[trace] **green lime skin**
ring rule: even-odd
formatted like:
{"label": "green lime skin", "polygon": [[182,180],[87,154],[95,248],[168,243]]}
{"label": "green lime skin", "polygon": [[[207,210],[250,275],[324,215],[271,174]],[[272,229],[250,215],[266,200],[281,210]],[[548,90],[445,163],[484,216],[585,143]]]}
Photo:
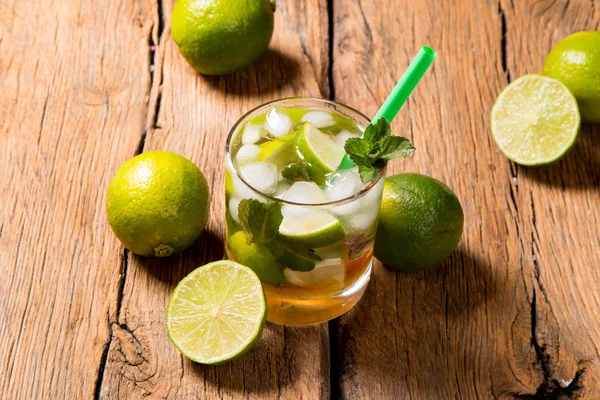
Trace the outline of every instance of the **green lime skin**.
{"label": "green lime skin", "polygon": [[385,181],[374,253],[377,258],[387,266],[405,272],[415,272],[425,270],[438,264],[450,255],[458,245],[463,231],[464,215],[459,201],[451,189],[439,181],[430,177],[413,173],[406,173],[388,177]]}
{"label": "green lime skin", "polygon": [[585,31],[570,35],[557,44],[547,56],[543,69],[543,75],[557,79],[564,83],[577,99],[583,122],[592,123],[600,123],[600,31]]}
{"label": "green lime skin", "polygon": [[125,162],[117,171],[109,184],[106,201],[106,210],[109,223],[115,234],[126,248],[137,255],[145,256],[165,257],[182,251],[192,245],[205,227],[208,219],[209,207],[209,190],[205,177],[196,165],[189,160],[177,154],[165,151],[151,151],[139,155]]}
{"label": "green lime skin", "polygon": [[228,244],[231,251],[235,257],[237,262],[248,267],[255,272],[261,281],[269,283],[276,286],[285,284],[286,280],[283,274],[282,267],[267,248],[262,245],[254,243],[249,245],[246,242],[246,237],[243,231],[239,231],[228,238]]}
{"label": "green lime skin", "polygon": [[240,70],[260,57],[267,48],[273,33],[275,4],[268,0],[178,0],[175,4],[172,14],[172,35],[182,55],[195,70],[206,75],[224,75]]}

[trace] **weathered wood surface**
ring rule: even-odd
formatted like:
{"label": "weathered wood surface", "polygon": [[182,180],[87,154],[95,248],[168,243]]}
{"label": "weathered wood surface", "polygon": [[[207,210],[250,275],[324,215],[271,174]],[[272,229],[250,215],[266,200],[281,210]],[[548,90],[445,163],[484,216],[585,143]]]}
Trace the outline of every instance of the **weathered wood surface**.
{"label": "weathered wood surface", "polygon": [[[600,28],[600,6],[596,0],[387,1],[322,0],[278,1],[275,36],[268,54],[247,70],[221,79],[196,75],[180,56],[170,37],[171,0],[114,2],[3,0],[0,4],[0,164],[5,172],[0,187],[0,399],[58,398],[358,398],[598,398],[600,391],[600,268],[600,152],[597,127],[584,127],[575,150],[555,166],[533,169],[512,165],[497,151],[489,133],[489,111],[499,91],[516,76],[539,71],[549,48],[570,32]],[[439,52],[438,60],[394,123],[396,132],[411,137],[418,150],[408,161],[394,162],[392,171],[420,171],[445,181],[460,197],[466,214],[465,234],[457,252],[439,268],[419,275],[397,274],[378,264],[366,296],[354,311],[332,323],[301,329],[269,325],[261,342],[245,357],[223,366],[203,367],[183,359],[167,339],[164,324],[165,303],[178,281],[196,266],[222,257],[224,140],[231,125],[248,109],[272,99],[295,95],[330,97],[373,114],[421,44],[429,44]],[[136,153],[156,149],[172,150],[198,163],[213,187],[209,226],[195,247],[169,261],[146,260],[123,251],[106,223],[104,205],[105,188],[118,165]]]}

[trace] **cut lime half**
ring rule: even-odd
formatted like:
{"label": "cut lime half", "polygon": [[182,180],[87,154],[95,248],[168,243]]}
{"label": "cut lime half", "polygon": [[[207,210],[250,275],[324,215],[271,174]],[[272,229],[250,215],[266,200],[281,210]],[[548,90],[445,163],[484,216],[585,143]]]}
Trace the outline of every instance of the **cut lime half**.
{"label": "cut lime half", "polygon": [[260,280],[251,269],[235,262],[226,260],[210,263],[193,271],[178,284],[172,295],[167,308],[166,321],[169,337],[182,354],[193,361],[204,364],[217,364],[236,358],[249,350],[260,337],[265,324],[267,310],[265,296]]}
{"label": "cut lime half", "polygon": [[297,132],[294,142],[294,149],[297,161],[305,161],[314,167],[320,169],[325,175],[336,170],[345,154],[344,148],[333,141],[331,137],[322,132],[309,122],[305,122]]}
{"label": "cut lime half", "polygon": [[564,84],[555,79],[539,75],[526,75],[511,83],[499,96],[491,112],[491,128],[493,137],[501,151],[511,160],[521,165],[532,166],[549,164],[556,161],[565,155],[574,145],[580,126],[580,117],[576,99]]}

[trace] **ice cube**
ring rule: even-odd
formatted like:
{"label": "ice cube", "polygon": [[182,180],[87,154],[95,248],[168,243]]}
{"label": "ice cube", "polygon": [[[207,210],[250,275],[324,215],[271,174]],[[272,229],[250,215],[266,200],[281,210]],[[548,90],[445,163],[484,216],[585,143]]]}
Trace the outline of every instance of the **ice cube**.
{"label": "ice cube", "polygon": [[356,138],[360,137],[360,134],[354,133],[344,129],[342,129],[337,135],[333,136],[333,141],[342,147],[348,139],[352,138]]}
{"label": "ice cube", "polygon": [[284,274],[286,278],[291,284],[302,287],[325,286],[332,286],[342,288],[344,283],[345,275],[345,269],[341,258],[329,259],[316,263],[315,267],[313,270],[306,272],[295,271],[287,268],[284,269]]}
{"label": "ice cube", "polygon": [[259,191],[266,194],[272,194],[277,191],[279,179],[279,171],[276,165],[265,162],[252,162],[241,167],[241,172],[247,183]]}
{"label": "ice cube", "polygon": [[247,123],[244,128],[244,130],[242,136],[242,143],[246,145],[249,144],[253,144],[259,141],[261,137],[261,131],[260,133],[261,128],[253,124],[249,123]]}
{"label": "ice cube", "polygon": [[241,146],[236,155],[236,159],[243,162],[256,159],[261,150],[259,146],[252,144],[247,144],[242,146]]}
{"label": "ice cube", "polygon": [[315,182],[294,182],[284,195],[284,199],[291,202],[305,204],[316,204],[329,202],[328,201],[327,197],[321,188]]}
{"label": "ice cube", "polygon": [[346,224],[353,230],[361,231],[368,230],[376,223],[378,217],[379,211],[379,204],[373,204],[369,206],[361,208],[359,212],[347,219]]}
{"label": "ice cube", "polygon": [[315,110],[307,112],[302,118],[301,121],[304,122],[308,122],[312,123],[315,127],[320,128],[326,127],[336,124],[331,114],[325,111]]}
{"label": "ice cube", "polygon": [[267,114],[265,123],[264,128],[274,137],[278,138],[284,136],[288,134],[292,127],[292,122],[290,118],[285,113],[282,108],[272,108]]}
{"label": "ice cube", "polygon": [[287,191],[291,186],[291,185],[288,180],[282,179],[284,180],[280,180],[277,191],[273,194],[273,196],[279,198],[283,198],[283,197]]}
{"label": "ice cube", "polygon": [[230,214],[235,221],[239,223],[240,222],[239,217],[239,212],[238,207],[241,201],[242,200],[237,197],[234,196],[230,198],[229,202],[228,207]]}
{"label": "ice cube", "polygon": [[355,168],[352,169],[335,172],[327,181],[325,193],[330,201],[335,201],[347,198],[359,192],[364,186],[358,173]]}

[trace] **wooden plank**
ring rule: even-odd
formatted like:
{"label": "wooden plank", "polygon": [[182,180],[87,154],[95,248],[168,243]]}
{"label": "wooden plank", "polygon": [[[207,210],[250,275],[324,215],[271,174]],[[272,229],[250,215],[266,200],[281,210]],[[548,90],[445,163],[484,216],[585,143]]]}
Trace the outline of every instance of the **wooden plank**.
{"label": "wooden plank", "polygon": [[[597,398],[600,391],[600,320],[600,297],[597,289],[600,285],[600,234],[600,148],[596,139],[600,133],[599,126],[583,126],[574,150],[559,163],[545,168],[525,168],[514,165],[513,171],[514,179],[518,179],[517,199],[519,223],[528,241],[523,240],[524,260],[529,275],[536,277],[527,281],[535,330],[533,345],[539,361],[536,371],[544,380],[534,391],[543,397],[564,393],[578,394],[582,398]],[[600,30],[600,9],[595,2],[562,0],[550,3],[501,2],[506,19],[507,71],[512,80],[527,73],[539,73],[547,55],[554,45],[569,34],[584,30]]]}
{"label": "wooden plank", "polygon": [[144,1],[128,1],[118,5],[100,2],[5,0],[0,3],[0,110],[2,117],[0,131],[0,163],[3,173],[0,183],[0,362],[0,399],[93,398],[104,347],[107,343],[108,321],[115,318],[121,263],[117,241],[105,220],[104,194],[111,175],[122,162],[133,155],[144,128],[150,82],[147,41],[152,10]]}
{"label": "wooden plank", "polygon": [[165,310],[168,299],[176,284],[188,273],[202,264],[222,258],[224,227],[224,145],[229,129],[243,113],[268,100],[297,95],[328,96],[327,10],[325,0],[308,0],[300,2],[278,2],[275,33],[270,49],[262,59],[246,70],[230,76],[218,78],[204,77],[197,74],[183,60],[170,36],[171,0],[163,3],[164,30],[157,32],[156,76],[152,96],[157,114],[145,141],[144,150],[161,149],[170,150],[186,156],[198,164],[206,176],[212,191],[210,222],[198,244],[181,256],[168,260],[151,260],[128,255],[128,264],[121,309],[117,323],[113,324],[113,334],[107,361],[101,393],[104,398],[141,398],[149,395],[160,398],[236,398],[240,397],[281,398],[326,398],[329,393],[329,354],[327,325],[301,329],[268,325],[260,342],[249,354],[233,362],[214,367],[204,367],[184,359],[169,341],[165,329]]}
{"label": "wooden plank", "polygon": [[[597,27],[598,11],[587,1],[541,2],[514,1],[516,11],[507,9],[514,2],[464,1],[459,3],[392,1],[374,3],[334,0],[333,77],[336,100],[356,106],[372,116],[421,44],[429,44],[440,53],[434,67],[413,95],[394,124],[395,132],[411,137],[418,150],[408,161],[394,162],[392,172],[413,171],[429,174],[447,183],[460,197],[466,216],[464,237],[456,253],[439,268],[420,274],[398,274],[378,264],[364,299],[353,313],[341,318],[335,329],[337,346],[332,350],[340,360],[339,377],[333,382],[332,393],[348,398],[510,398],[515,396],[589,394],[595,390],[599,354],[592,341],[599,338],[597,327],[598,299],[593,289],[598,283],[597,225],[598,205],[597,146],[592,146],[588,127],[581,141],[587,143],[561,164],[547,169],[525,170],[510,164],[495,147],[489,132],[489,112],[499,91],[508,83],[503,61],[509,55],[509,69],[520,74],[513,66],[524,65],[527,71],[540,71],[543,58],[553,43],[568,32]],[[561,182],[575,182],[575,188],[562,187]],[[507,40],[503,40],[503,29],[508,26]],[[552,178],[558,185],[542,181]]]}

